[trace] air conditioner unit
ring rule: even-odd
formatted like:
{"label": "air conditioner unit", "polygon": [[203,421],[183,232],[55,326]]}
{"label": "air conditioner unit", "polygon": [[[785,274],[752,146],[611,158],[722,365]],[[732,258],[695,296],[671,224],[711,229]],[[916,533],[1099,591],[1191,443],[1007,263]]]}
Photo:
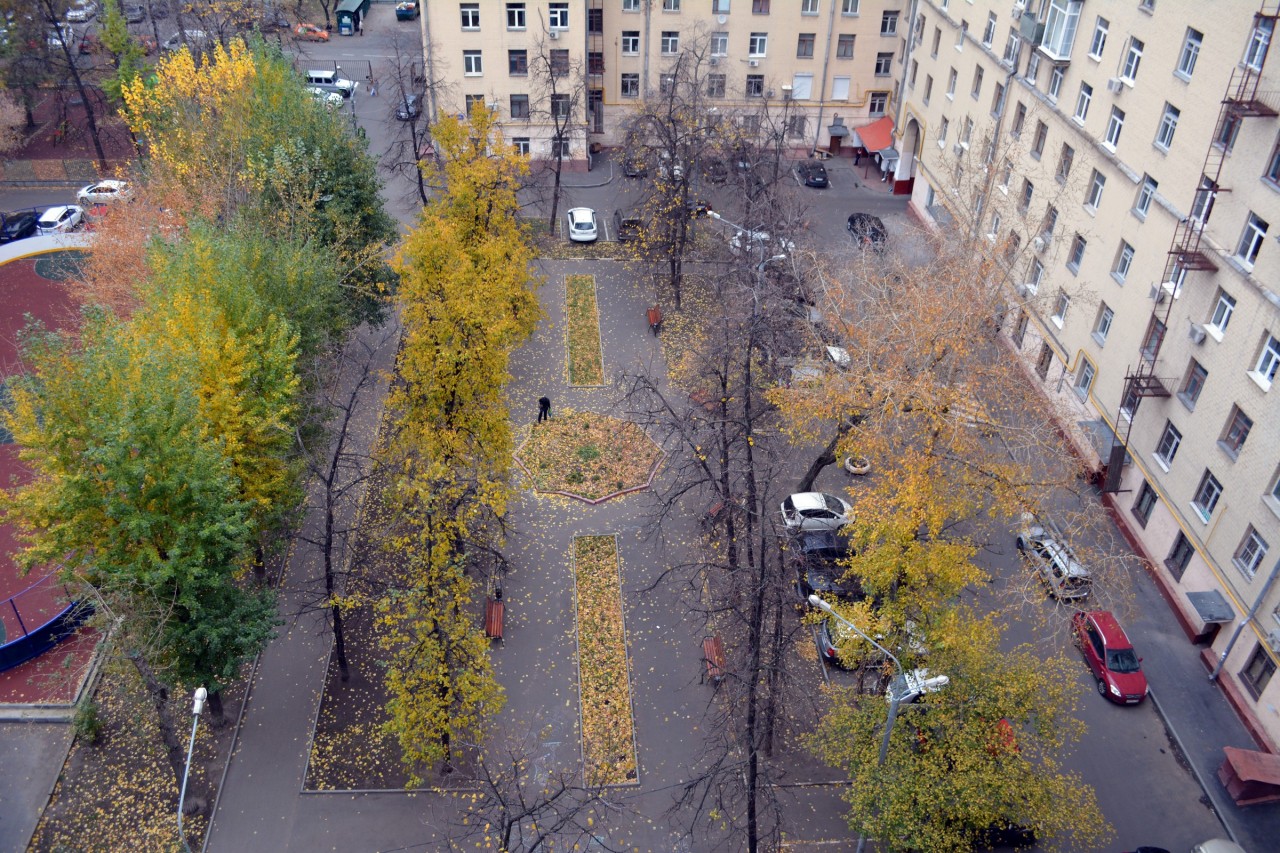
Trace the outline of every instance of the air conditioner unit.
{"label": "air conditioner unit", "polygon": [[1030,285],[1025,283],[1016,285],[1016,290],[1019,297],[1025,299],[1032,295],[1033,291]]}
{"label": "air conditioner unit", "polygon": [[952,150],[954,155],[958,157],[962,155],[964,151],[964,148],[961,143],[957,142],[953,146]]}
{"label": "air conditioner unit", "polygon": [[718,57],[711,57],[709,60],[709,65],[713,67],[718,66],[720,61]]}
{"label": "air conditioner unit", "polygon": [[1280,652],[1280,629],[1273,629],[1268,632],[1267,641],[1272,651]]}
{"label": "air conditioner unit", "polygon": [[1206,336],[1206,332],[1202,325],[1192,323],[1190,326],[1189,331],[1189,337],[1192,342],[1198,345],[1203,343]]}
{"label": "air conditioner unit", "polygon": [[1123,82],[1121,78],[1116,77],[1108,79],[1107,84],[1107,90],[1113,93],[1117,93],[1121,91],[1123,87]]}
{"label": "air conditioner unit", "polygon": [[758,67],[760,63],[758,59],[749,59],[747,65],[752,68]]}
{"label": "air conditioner unit", "polygon": [[1025,10],[1015,6],[1011,12],[1011,18],[1015,21],[1020,20]]}
{"label": "air conditioner unit", "polygon": [[560,31],[556,30],[552,30],[548,32],[548,39],[553,40],[558,40],[560,36]]}
{"label": "air conditioner unit", "polygon": [[1032,242],[1033,250],[1037,253],[1043,252],[1047,245],[1048,241],[1043,235],[1037,235]]}
{"label": "air conditioner unit", "polygon": [[1152,285],[1149,292],[1148,297],[1157,304],[1162,304],[1164,301],[1167,295],[1163,288],[1159,285]]}

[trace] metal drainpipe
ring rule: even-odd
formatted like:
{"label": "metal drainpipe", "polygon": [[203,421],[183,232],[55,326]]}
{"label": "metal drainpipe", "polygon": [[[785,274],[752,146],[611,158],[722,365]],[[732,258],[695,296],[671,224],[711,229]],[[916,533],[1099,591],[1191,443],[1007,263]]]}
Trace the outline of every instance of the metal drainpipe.
{"label": "metal drainpipe", "polygon": [[438,119],[436,96],[434,88],[434,79],[433,58],[430,23],[429,0],[419,0],[421,12],[421,27],[424,46],[424,72],[426,76],[425,86],[429,102],[428,127]]}
{"label": "metal drainpipe", "polygon": [[1258,610],[1268,595],[1272,586],[1280,575],[1280,561],[1278,561],[1272,570],[1263,589],[1256,597],[1246,617],[1238,623],[1232,635],[1213,670],[1208,677],[1210,682],[1216,682],[1223,668],[1228,657],[1246,625],[1252,622]]}
{"label": "metal drainpipe", "polygon": [[816,156],[818,144],[820,139],[825,107],[826,85],[829,65],[831,44],[834,34],[835,0],[831,0],[828,25],[828,36],[826,40],[823,65],[820,85],[819,102],[819,108],[813,145],[809,156]]}
{"label": "metal drainpipe", "polygon": [[641,94],[643,98],[649,90],[650,48],[651,24],[651,8],[652,0],[644,0],[643,50],[642,59],[642,71]]}
{"label": "metal drainpipe", "polygon": [[[902,113],[906,97],[907,77],[910,72],[910,65],[914,48],[917,15],[918,11],[918,0],[911,0],[908,23],[907,45],[903,63],[903,68],[894,119],[894,133],[897,137],[898,159],[898,167],[903,161],[903,154],[902,141],[905,135],[901,128]],[[897,176],[895,167],[894,181]]]}

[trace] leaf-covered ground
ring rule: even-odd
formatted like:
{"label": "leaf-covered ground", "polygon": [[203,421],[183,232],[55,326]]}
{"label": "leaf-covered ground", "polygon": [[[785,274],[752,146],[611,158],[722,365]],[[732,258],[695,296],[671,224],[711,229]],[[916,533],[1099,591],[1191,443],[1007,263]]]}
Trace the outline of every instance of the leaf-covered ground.
{"label": "leaf-covered ground", "polygon": [[603,381],[603,360],[599,326],[599,318],[594,275],[571,275],[566,277],[566,329],[568,360],[568,377],[570,385],[581,386],[601,385]]}
{"label": "leaf-covered ground", "polygon": [[640,427],[633,423],[589,412],[578,412],[567,409],[550,420],[531,426],[529,436],[517,449],[516,458],[540,492],[557,492],[594,500],[631,488],[644,485],[661,451]]}
{"label": "leaf-covered ground", "polygon": [[591,784],[622,784],[637,779],[637,768],[627,654],[622,612],[621,585],[616,541],[613,536],[575,537],[574,552],[582,725],[586,770]]}

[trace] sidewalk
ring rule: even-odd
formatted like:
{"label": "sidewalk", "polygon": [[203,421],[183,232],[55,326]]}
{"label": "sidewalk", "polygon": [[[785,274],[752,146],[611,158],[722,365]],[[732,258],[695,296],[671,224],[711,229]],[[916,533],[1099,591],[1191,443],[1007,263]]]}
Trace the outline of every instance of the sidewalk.
{"label": "sidewalk", "polygon": [[96,161],[84,159],[40,159],[36,160],[0,160],[0,187],[78,187],[98,180],[100,174]]}

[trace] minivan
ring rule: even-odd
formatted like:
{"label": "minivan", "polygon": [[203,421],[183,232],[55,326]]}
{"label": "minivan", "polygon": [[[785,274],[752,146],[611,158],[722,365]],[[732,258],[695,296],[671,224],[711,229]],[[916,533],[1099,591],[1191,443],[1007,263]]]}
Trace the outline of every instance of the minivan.
{"label": "minivan", "polygon": [[327,91],[340,93],[345,99],[351,97],[357,89],[357,83],[343,77],[339,72],[330,70],[313,70],[306,71],[306,82],[309,86],[313,86]]}

